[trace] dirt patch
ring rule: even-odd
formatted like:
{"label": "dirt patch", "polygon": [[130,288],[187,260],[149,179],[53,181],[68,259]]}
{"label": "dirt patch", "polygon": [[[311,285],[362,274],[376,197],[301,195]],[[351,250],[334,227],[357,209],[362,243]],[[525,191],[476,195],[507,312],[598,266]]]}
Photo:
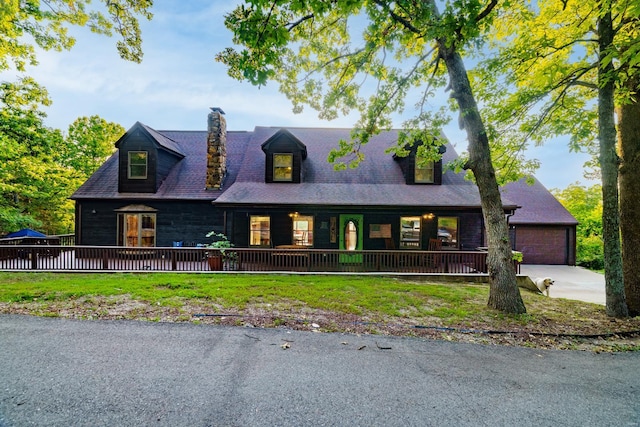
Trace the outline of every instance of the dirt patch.
{"label": "dirt patch", "polygon": [[164,305],[154,304],[132,299],[125,295],[110,297],[85,297],[60,301],[34,301],[14,303],[0,303],[0,313],[44,316],[91,320],[135,320],[169,322],[185,322],[256,328],[286,328],[309,331],[408,336],[491,345],[505,345],[568,350],[585,350],[599,352],[624,351],[640,351],[640,318],[628,319],[613,319],[589,304],[573,305],[571,316],[562,315],[557,308],[538,314],[529,322],[498,315],[488,316],[472,321],[445,323],[438,317],[414,317],[408,312],[403,312],[401,316],[364,316],[319,310],[303,306],[259,304],[249,305],[241,310],[234,308],[225,308],[207,301],[191,300]]}

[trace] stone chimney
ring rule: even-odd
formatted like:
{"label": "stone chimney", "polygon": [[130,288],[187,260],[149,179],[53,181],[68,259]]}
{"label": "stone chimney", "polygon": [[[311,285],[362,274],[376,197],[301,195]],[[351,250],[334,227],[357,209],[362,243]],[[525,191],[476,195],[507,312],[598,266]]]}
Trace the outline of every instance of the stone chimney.
{"label": "stone chimney", "polygon": [[225,114],[221,108],[215,107],[211,107],[211,111],[208,115],[207,156],[206,190],[210,190],[221,189],[223,181],[226,172],[226,121],[223,115]]}

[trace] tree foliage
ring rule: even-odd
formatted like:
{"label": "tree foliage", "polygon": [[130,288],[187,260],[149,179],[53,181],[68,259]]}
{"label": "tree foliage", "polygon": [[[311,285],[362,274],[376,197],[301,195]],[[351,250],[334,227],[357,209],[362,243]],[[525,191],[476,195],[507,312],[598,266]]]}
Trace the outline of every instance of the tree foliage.
{"label": "tree foliage", "polygon": [[475,75],[485,89],[479,95],[489,107],[485,111],[491,114],[492,122],[500,124],[499,134],[515,138],[524,149],[530,141],[538,143],[556,135],[570,135],[570,149],[590,152],[594,158],[591,164],[600,168],[602,182],[605,274],[607,293],[607,311],[610,315],[622,317],[627,313],[622,273],[618,197],[618,167],[620,160],[616,152],[616,131],[614,117],[614,103],[628,102],[633,91],[625,90],[625,82],[639,73],[637,53],[640,48],[640,40],[637,36],[640,9],[635,1],[627,0],[613,2],[592,0],[577,2],[562,0],[544,0],[533,3],[521,3],[506,11],[499,18],[502,31],[495,34],[491,56],[481,62]]}
{"label": "tree foliage", "polygon": [[141,44],[142,40],[139,25],[138,16],[151,19],[152,15],[149,11],[153,4],[153,0],[103,0],[106,14],[99,8],[91,7],[91,0],[4,0],[0,6],[0,71],[9,68],[12,64],[20,71],[24,71],[27,64],[32,65],[37,64],[35,46],[45,50],[68,50],[74,45],[75,39],[69,32],[70,26],[87,26],[93,32],[110,36],[115,32],[122,38],[117,43],[118,52],[123,59],[140,62],[143,55]]}
{"label": "tree foliage", "polygon": [[58,131],[49,129],[43,125],[44,114],[39,110],[40,104],[49,102],[46,91],[31,79],[26,78],[16,83],[0,83],[0,97],[2,101],[0,113],[0,187],[0,230],[6,232],[25,227],[39,227],[53,223],[60,224],[61,229],[71,225],[68,220],[52,213],[51,206],[67,205],[65,187],[71,184],[72,174],[59,165],[59,149],[63,142],[63,135]]}
{"label": "tree foliage", "polygon": [[[67,199],[71,194],[113,149],[109,146],[123,129],[117,125],[108,123],[96,116],[78,119],[70,128],[68,138],[60,131],[45,126],[43,107],[52,104],[45,89],[27,76],[12,82],[0,82],[0,234],[26,227],[39,228],[49,233],[64,233],[73,231],[73,203]],[[141,37],[138,17],[151,19],[152,0],[102,0],[103,5],[93,6],[90,0],[3,0],[0,4],[0,71],[13,68],[20,72],[26,71],[27,65],[37,65],[36,50],[69,50],[76,42],[70,32],[71,26],[86,26],[93,32],[110,36],[116,33],[121,39],[115,44],[122,59],[138,62],[142,60]]]}
{"label": "tree foliage", "polygon": [[125,133],[125,129],[119,124],[108,122],[100,117],[95,115],[88,117],[81,117],[77,119],[69,126],[68,133],[64,147],[64,155],[63,164],[72,169],[85,178],[87,178],[97,170],[115,150],[115,142]]}
{"label": "tree foliage", "polygon": [[[0,83],[0,235],[26,227],[37,228],[51,234],[72,232],[74,225],[74,204],[68,198],[89,175],[95,167],[96,162],[107,154],[123,130],[120,126],[95,117],[78,119],[70,128],[69,138],[58,130],[49,128],[44,125],[45,114],[41,111],[42,106],[50,103],[47,92],[32,79],[24,78],[15,83]],[[84,129],[88,131],[82,135],[78,134]]]}
{"label": "tree foliage", "polygon": [[388,2],[380,0],[308,1],[256,0],[239,6],[226,17],[226,26],[234,32],[234,43],[243,46],[240,50],[229,48],[219,54],[216,58],[227,65],[230,76],[260,85],[274,79],[294,105],[294,111],[300,111],[305,104],[319,111],[321,118],[330,119],[356,110],[360,117],[349,141],[341,141],[328,158],[339,167],[355,166],[364,159],[359,148],[373,135],[392,126],[392,113],[403,112],[409,99],[415,101],[415,116],[403,124],[397,147],[390,149],[401,155],[407,145],[420,141],[425,144],[419,153],[431,159],[439,159],[440,129],[446,119],[443,111],[433,112],[427,102],[437,89],[449,85],[453,105],[460,110],[459,121],[469,137],[469,158],[462,166],[472,172],[478,185],[489,238],[489,271],[492,279],[489,306],[508,312],[520,313],[526,311],[515,282],[506,222],[491,158],[487,133],[480,116],[462,58],[466,51],[475,47],[491,27],[496,1],[463,0],[445,3],[441,11],[434,0],[421,2],[407,1]]}
{"label": "tree foliage", "polygon": [[600,270],[604,268],[604,253],[602,223],[602,190],[600,185],[595,185],[587,187],[575,183],[562,190],[552,190],[553,194],[576,219],[579,223],[576,231],[577,249],[576,260],[577,264],[592,269],[596,269]]}

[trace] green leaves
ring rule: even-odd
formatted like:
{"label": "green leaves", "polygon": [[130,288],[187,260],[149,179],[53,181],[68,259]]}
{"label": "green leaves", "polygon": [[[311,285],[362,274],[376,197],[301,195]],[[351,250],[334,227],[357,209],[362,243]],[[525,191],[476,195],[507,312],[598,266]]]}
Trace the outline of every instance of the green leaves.
{"label": "green leaves", "polygon": [[578,225],[576,234],[577,244],[577,264],[591,268],[602,269],[604,264],[603,257],[603,240],[602,217],[603,210],[602,193],[602,188],[599,184],[589,187],[582,186],[575,183],[562,190],[553,189],[552,193],[562,204],[578,221]]}
{"label": "green leaves", "polygon": [[36,0],[3,0],[0,10],[0,70],[8,69],[12,64],[19,71],[24,71],[26,65],[37,65],[35,50],[36,46],[44,50],[70,50],[76,41],[68,32],[70,26],[87,26],[94,32],[111,36],[114,31],[122,38],[117,43],[118,52],[123,59],[140,63],[143,55],[141,47],[142,42],[138,19],[142,17],[150,20],[152,15],[149,11],[153,4],[153,0],[102,0],[107,10],[107,16],[100,10],[89,10],[90,0],[50,0],[43,2]]}
{"label": "green leaves", "polygon": [[81,117],[75,120],[69,127],[68,136],[64,145],[62,164],[74,170],[84,179],[88,178],[92,174],[100,167],[115,150],[115,142],[125,133],[125,129],[121,125],[107,121],[98,116],[94,115],[89,117]]}
{"label": "green leaves", "polygon": [[[43,124],[44,115],[40,108],[51,104],[47,91],[28,76],[15,82],[0,82],[0,234],[26,227],[42,227],[49,233],[73,231],[74,204],[67,199],[89,174],[94,171],[113,150],[113,143],[124,130],[118,125],[108,123],[96,116],[79,119],[70,128],[68,142],[59,130],[50,129]],[[37,65],[36,47],[45,50],[67,50],[73,47],[75,40],[69,33],[70,26],[87,26],[94,32],[111,36],[115,31],[121,38],[116,45],[122,59],[138,62],[142,60],[141,35],[138,21],[140,17],[151,19],[152,0],[102,0],[106,8],[90,9],[91,0],[3,0],[0,4],[0,71],[14,67],[18,71],[25,71],[27,65]]]}
{"label": "green leaves", "polygon": [[373,135],[392,126],[394,114],[405,112],[410,98],[416,115],[402,125],[410,130],[400,139],[399,148],[411,142],[408,138],[431,139],[437,126],[443,126],[449,118],[439,113],[436,120],[424,112],[431,109],[428,103],[437,88],[443,88],[447,84],[436,46],[436,40],[445,40],[449,46],[462,50],[483,44],[480,40],[491,24],[496,3],[471,0],[449,1],[441,14],[433,1],[421,2],[402,1],[391,3],[380,1],[276,1],[254,0],[240,5],[225,17],[225,24],[234,34],[234,43],[239,47],[230,47],[217,54],[216,59],[226,65],[230,76],[260,86],[272,81],[278,83],[281,91],[289,98],[296,113],[309,106],[317,111],[320,118],[328,120],[355,112],[359,115],[351,140],[343,142],[331,152],[329,158],[338,168],[353,167],[362,159],[358,149]]}
{"label": "green leaves", "polygon": [[58,130],[46,127],[43,122],[45,115],[39,108],[49,103],[46,91],[30,78],[25,78],[15,83],[0,83],[0,176],[0,235],[26,227],[38,228],[50,233],[67,233],[72,231],[74,226],[74,204],[68,198],[113,150],[113,143],[125,130],[117,124],[109,123],[98,117],[80,118],[70,126],[68,139]]}

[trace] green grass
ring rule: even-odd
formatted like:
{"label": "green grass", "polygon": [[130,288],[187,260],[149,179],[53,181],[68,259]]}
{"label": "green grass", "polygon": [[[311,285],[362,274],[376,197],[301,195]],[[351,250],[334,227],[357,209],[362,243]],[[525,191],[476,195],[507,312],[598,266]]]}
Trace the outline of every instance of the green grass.
{"label": "green grass", "polygon": [[[15,313],[88,319],[134,319],[152,321],[184,321],[233,325],[255,324],[266,327],[308,328],[308,323],[321,323],[324,331],[359,333],[424,334],[446,339],[471,340],[477,342],[552,348],[587,348],[599,351],[640,351],[640,338],[635,334],[629,338],[585,341],[581,336],[640,331],[640,318],[619,320],[608,317],[603,306],[570,300],[549,298],[524,290],[520,290],[528,312],[521,315],[509,315],[488,308],[489,285],[474,283],[431,283],[427,277],[417,282],[382,276],[243,274],[216,274],[122,273],[104,274],[0,273],[0,313]],[[511,336],[459,333],[453,338],[450,332],[437,331],[443,327],[448,330],[497,331],[510,331]],[[558,338],[550,338],[550,334],[558,334]],[[567,334],[574,334],[576,338],[567,338]]]}
{"label": "green grass", "polygon": [[18,274],[0,273],[0,302],[11,303],[29,302],[34,300],[55,302],[96,296],[107,297],[126,295],[132,299],[163,306],[179,307],[183,301],[194,300],[211,302],[223,307],[241,310],[254,304],[300,307],[357,315],[402,316],[408,313],[416,317],[431,316],[451,318],[465,317],[468,312],[476,310],[479,302],[486,301],[489,289],[484,284],[458,284],[454,285],[407,282],[387,277],[365,276],[351,276],[243,275],[153,274],[62,274],[30,273]]}

